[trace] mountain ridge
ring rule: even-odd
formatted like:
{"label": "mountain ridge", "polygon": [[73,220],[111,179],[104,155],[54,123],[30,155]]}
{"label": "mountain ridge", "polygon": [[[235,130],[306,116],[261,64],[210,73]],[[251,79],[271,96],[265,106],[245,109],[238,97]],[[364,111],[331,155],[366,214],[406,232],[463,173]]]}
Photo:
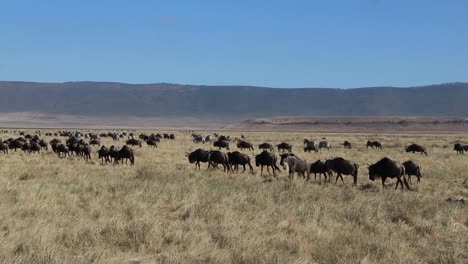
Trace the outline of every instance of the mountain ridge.
{"label": "mountain ridge", "polygon": [[369,87],[342,89],[338,88],[279,88],[227,85],[217,86],[162,83],[144,84],[131,84],[115,82],[71,82],[55,83],[0,81],[0,113],[25,112],[93,116],[184,117],[233,117],[238,120],[278,116],[445,116],[468,116],[468,83],[461,82],[408,87]]}

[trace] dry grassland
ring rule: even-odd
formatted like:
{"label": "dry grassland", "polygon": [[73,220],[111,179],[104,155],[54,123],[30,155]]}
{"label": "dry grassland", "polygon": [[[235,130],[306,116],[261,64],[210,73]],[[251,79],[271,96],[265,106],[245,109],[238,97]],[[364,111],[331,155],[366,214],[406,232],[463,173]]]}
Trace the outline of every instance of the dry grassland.
{"label": "dry grassland", "polygon": [[[307,182],[301,179],[287,180],[285,171],[281,172],[279,180],[264,180],[256,167],[256,175],[248,174],[224,173],[218,169],[207,171],[205,163],[200,171],[187,161],[185,153],[198,147],[211,147],[193,144],[189,134],[178,133],[175,141],[164,141],[155,149],[136,147],[136,163],[134,167],[124,166],[101,165],[95,153],[91,162],[71,158],[60,159],[50,151],[37,155],[11,151],[9,155],[0,154],[0,263],[270,263],[468,263],[468,201],[462,202],[456,199],[468,196],[468,155],[457,155],[452,150],[453,143],[458,140],[468,141],[467,135],[371,135],[357,134],[255,133],[246,133],[247,140],[257,145],[265,141],[277,144],[283,141],[292,143],[294,152],[309,161],[337,156],[355,161],[360,165],[358,187],[352,187],[352,177],[345,177],[345,185]],[[413,159],[422,165],[424,178],[414,191],[394,191],[395,180],[389,180],[389,190],[383,190],[379,182],[368,181],[366,164],[375,162],[385,156],[401,161]],[[332,144],[334,149],[316,154],[304,153],[301,148],[304,137],[318,139],[325,136]],[[429,153],[428,157],[404,152],[404,145],[413,142],[425,145]],[[384,150],[368,150],[364,147],[367,139],[383,141]],[[339,146],[346,139],[353,143],[355,148],[348,150]],[[103,140],[107,147],[115,143],[110,140]],[[238,132],[224,132],[228,135],[241,136]],[[3,134],[2,140],[12,136]]]}

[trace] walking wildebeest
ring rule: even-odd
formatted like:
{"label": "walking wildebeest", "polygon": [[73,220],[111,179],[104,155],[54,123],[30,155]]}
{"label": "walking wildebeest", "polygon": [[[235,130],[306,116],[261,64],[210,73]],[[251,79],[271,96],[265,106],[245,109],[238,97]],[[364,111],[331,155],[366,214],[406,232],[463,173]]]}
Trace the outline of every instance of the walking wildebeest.
{"label": "walking wildebeest", "polygon": [[126,145],[137,146],[142,147],[142,144],[140,140],[134,139],[129,139],[126,141]]}
{"label": "walking wildebeest", "polygon": [[340,157],[336,157],[338,158],[329,159],[325,161],[326,167],[330,170],[337,173],[337,175],[335,183],[335,185],[340,177],[343,183],[344,185],[344,181],[342,175],[351,175],[353,178],[353,185],[357,185],[358,170],[359,168],[358,164],[348,160],[346,160]]}
{"label": "walking wildebeest", "polygon": [[351,149],[352,147],[352,146],[351,142],[347,141],[344,141],[343,146],[344,144],[344,148],[348,148]]}
{"label": "walking wildebeest", "polygon": [[208,151],[201,149],[196,149],[195,151],[186,154],[186,157],[188,157],[189,163],[195,163],[195,166],[199,168],[200,170],[200,163],[202,162],[204,163],[209,161],[209,151]]}
{"label": "walking wildebeest", "polygon": [[254,151],[254,148],[252,144],[248,142],[241,140],[237,143],[237,148],[242,149],[240,150],[248,149],[252,151]]}
{"label": "walking wildebeest", "polygon": [[455,144],[454,145],[454,149],[452,150],[457,152],[457,154],[464,154],[464,152],[468,150],[468,145],[462,145],[461,143],[457,143]]}
{"label": "walking wildebeest", "polygon": [[108,148],[104,145],[102,145],[100,149],[97,153],[98,153],[98,158],[101,159],[102,163],[106,163],[111,162],[110,157],[110,152]]}
{"label": "walking wildebeest", "polygon": [[268,150],[272,151],[274,150],[272,145],[268,143],[263,143],[259,145],[258,148],[264,150],[264,151]]}
{"label": "walking wildebeest", "polygon": [[241,165],[243,166],[243,171],[244,173],[246,169],[246,165],[248,165],[250,168],[250,172],[253,173],[253,167],[252,167],[250,158],[247,154],[241,153],[237,151],[233,151],[235,152],[229,152],[227,153],[229,160],[230,165],[233,166],[236,171],[238,171],[238,166]]}
{"label": "walking wildebeest", "polygon": [[320,149],[326,148],[327,150],[331,149],[331,144],[327,141],[320,141],[318,147]]}
{"label": "walking wildebeest", "polygon": [[56,147],[56,152],[58,155],[58,157],[62,157],[62,153],[64,158],[65,157],[68,155],[70,158],[69,148],[63,144],[62,143],[58,143],[58,145]]}
{"label": "walking wildebeest", "polygon": [[284,142],[283,142],[277,145],[278,151],[278,153],[281,149],[283,153],[285,151],[292,152],[292,145]]}
{"label": "walking wildebeest", "polygon": [[417,163],[413,161],[409,160],[402,163],[405,169],[405,174],[408,175],[408,179],[410,183],[412,183],[411,178],[411,176],[416,176],[417,178],[417,183],[419,183],[421,178],[422,178],[421,170],[421,166]]}
{"label": "walking wildebeest", "polygon": [[380,142],[376,141],[367,141],[366,147],[369,148],[369,147],[373,148],[382,149],[382,144]]}
{"label": "walking wildebeest", "polygon": [[215,167],[219,164],[221,164],[223,166],[224,170],[224,172],[228,172],[232,170],[231,169],[229,162],[229,158],[227,154],[217,150],[213,150],[209,152],[208,157],[209,163],[208,167],[210,167],[211,164],[214,168]]}
{"label": "walking wildebeest", "polygon": [[317,153],[318,151],[319,153],[319,148],[318,150],[317,146],[310,144],[312,145],[308,145],[304,148],[304,152],[309,152],[313,151]]}
{"label": "walking wildebeest", "polygon": [[151,139],[148,139],[146,142],[148,146],[148,147],[157,148],[157,144],[155,140]]}
{"label": "walking wildebeest", "polygon": [[316,181],[316,177],[318,173],[319,175],[319,179],[321,183],[321,175],[323,175],[326,183],[327,181],[327,174],[329,179],[328,181],[330,182],[332,174],[330,170],[327,167],[325,163],[320,160],[317,160],[317,161],[311,164],[310,167],[309,174],[314,173],[314,181]]}
{"label": "walking wildebeest", "polygon": [[427,157],[427,153],[426,148],[420,145],[416,144],[412,144],[410,145],[405,147],[405,151],[408,152],[412,152],[414,154],[416,152],[420,152],[421,154],[425,154]]}
{"label": "walking wildebeest", "polygon": [[127,166],[127,161],[130,160],[131,164],[129,165],[133,166],[135,162],[134,151],[134,150],[126,145],[124,145],[119,151],[119,157],[122,161],[122,165],[124,161],[125,158],[125,163]]}
{"label": "walking wildebeest", "polygon": [[318,142],[313,140],[304,139],[303,142],[306,146],[311,146],[318,147]]}
{"label": "walking wildebeest", "polygon": [[220,151],[222,148],[226,148],[226,150],[229,150],[229,142],[224,140],[218,140],[219,141],[215,141],[213,144],[214,147],[218,147]]}
{"label": "walking wildebeest", "polygon": [[280,170],[276,163],[277,163],[277,156],[272,153],[267,152],[269,151],[264,150],[263,152],[255,156],[256,167],[262,166],[261,167],[261,175],[263,175],[263,167],[267,165],[267,171],[270,175],[269,168],[270,166],[273,170],[273,174],[276,178],[276,170],[280,171]]}
{"label": "walking wildebeest", "polygon": [[289,179],[292,180],[294,176],[294,173],[297,172],[298,176],[302,176],[302,178],[309,178],[309,167],[308,163],[304,160],[303,160],[291,153],[286,153],[288,154],[281,154],[280,164],[286,171],[286,166],[289,174]]}
{"label": "walking wildebeest", "polygon": [[[395,189],[397,189],[399,184],[401,184],[401,189],[403,189],[403,183],[408,189],[412,190],[411,189],[405,177],[404,178],[405,172],[405,167],[398,162],[385,157],[376,163],[368,166],[369,175],[369,179],[373,181],[377,178],[381,177],[383,188],[387,189],[385,182],[387,178],[397,178],[397,183]],[[403,178],[403,182],[402,179],[400,179]]]}
{"label": "walking wildebeest", "polygon": [[100,145],[101,144],[99,139],[95,138],[94,138],[90,140],[89,143],[91,145]]}

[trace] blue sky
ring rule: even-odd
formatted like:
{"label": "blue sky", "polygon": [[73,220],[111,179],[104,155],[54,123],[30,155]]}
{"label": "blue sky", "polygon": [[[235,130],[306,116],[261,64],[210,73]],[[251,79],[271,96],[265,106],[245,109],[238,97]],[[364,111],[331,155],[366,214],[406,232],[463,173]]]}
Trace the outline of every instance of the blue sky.
{"label": "blue sky", "polygon": [[135,83],[168,82],[186,84],[229,85],[253,85],[279,87],[320,87],[407,86],[460,81],[468,81],[468,0],[345,0],[301,1],[250,0],[224,1],[198,0],[186,1],[54,0],[0,0],[0,80],[43,81],[59,82],[66,81],[113,81]]}

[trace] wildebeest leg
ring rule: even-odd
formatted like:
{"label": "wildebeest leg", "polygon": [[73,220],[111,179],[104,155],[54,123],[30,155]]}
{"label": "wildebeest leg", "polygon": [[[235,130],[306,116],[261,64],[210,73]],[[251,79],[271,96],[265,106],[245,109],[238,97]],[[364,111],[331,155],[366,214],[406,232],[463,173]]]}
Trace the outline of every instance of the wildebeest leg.
{"label": "wildebeest leg", "polygon": [[243,174],[245,172],[246,168],[246,164],[243,164]]}
{"label": "wildebeest leg", "polygon": [[395,189],[396,190],[397,189],[399,184],[401,183],[402,189],[403,187],[403,183],[402,185],[401,178],[399,177],[397,177],[397,183]]}
{"label": "wildebeest leg", "polygon": [[385,190],[386,188],[387,190],[387,186],[385,184],[385,180],[387,179],[382,177],[382,184]]}
{"label": "wildebeest leg", "polygon": [[261,165],[261,176],[263,176],[263,165]]}
{"label": "wildebeest leg", "polygon": [[344,184],[343,176],[340,174],[339,173],[340,179],[342,180],[343,186]]}
{"label": "wildebeest leg", "polygon": [[340,176],[340,174],[337,174],[335,184],[337,184],[337,182]]}

